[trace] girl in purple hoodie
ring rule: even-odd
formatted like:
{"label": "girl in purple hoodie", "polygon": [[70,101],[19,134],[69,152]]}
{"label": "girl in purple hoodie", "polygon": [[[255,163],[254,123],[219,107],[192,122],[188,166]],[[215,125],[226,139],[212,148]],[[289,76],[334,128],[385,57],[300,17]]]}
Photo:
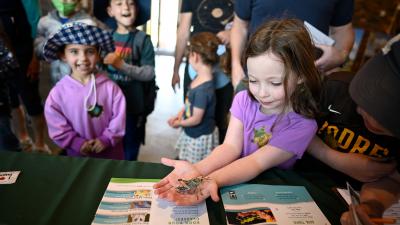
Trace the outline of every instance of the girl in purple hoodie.
{"label": "girl in purple hoodie", "polygon": [[124,96],[119,87],[104,75],[97,72],[97,63],[101,60],[100,53],[107,53],[115,51],[111,34],[97,27],[75,22],[66,24],[45,43],[43,51],[46,60],[50,61],[60,59],[67,63],[72,68],[72,74],[63,77],[50,92],[45,104],[45,115],[47,122],[50,136],[55,143],[66,150],[69,156],[87,156],[99,158],[124,159],[123,149],[121,141],[125,130],[126,105]]}

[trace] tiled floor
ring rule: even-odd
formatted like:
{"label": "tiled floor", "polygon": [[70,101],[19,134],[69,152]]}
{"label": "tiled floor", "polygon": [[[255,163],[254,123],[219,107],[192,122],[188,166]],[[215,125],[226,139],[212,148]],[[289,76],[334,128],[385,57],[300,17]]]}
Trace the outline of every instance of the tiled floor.
{"label": "tiled floor", "polygon": [[[168,126],[167,122],[168,118],[174,115],[183,106],[182,95],[182,88],[175,93],[171,87],[171,82],[174,60],[173,56],[156,56],[156,79],[159,89],[156,102],[155,109],[151,115],[149,115],[146,130],[146,145],[142,146],[141,147],[139,155],[139,161],[153,162],[160,162],[160,157],[166,157],[175,158],[177,154],[174,149],[174,146],[179,134],[179,130],[174,129]],[[44,101],[50,89],[50,80],[49,76],[43,75],[41,78],[41,93]],[[183,65],[180,69],[183,70]],[[51,145],[54,149],[54,145],[50,144]]]}

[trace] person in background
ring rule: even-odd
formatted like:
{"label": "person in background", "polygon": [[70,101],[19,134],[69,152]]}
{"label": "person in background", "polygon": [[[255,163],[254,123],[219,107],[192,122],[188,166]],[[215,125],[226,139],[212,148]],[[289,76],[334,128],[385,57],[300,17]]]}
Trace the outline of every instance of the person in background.
{"label": "person in background", "polygon": [[[27,14],[32,15],[41,15],[38,13],[29,13],[20,0],[14,1],[0,1],[0,19],[3,25],[5,32],[10,40],[10,44],[15,52],[15,56],[20,68],[19,73],[17,73],[13,83],[10,87],[10,95],[12,111],[13,125],[16,134],[20,142],[21,148],[26,151],[32,151],[52,154],[45,142],[45,121],[43,115],[43,108],[39,92],[38,63],[33,55],[33,40],[32,35],[34,34],[33,29],[28,21]],[[34,143],[31,139],[27,130],[24,112],[20,103],[21,98],[32,124],[32,128],[34,136]],[[32,7],[28,10],[39,10],[41,9]]]}
{"label": "person in background", "polygon": [[148,85],[155,85],[155,55],[153,45],[149,36],[142,31],[136,29],[137,24],[136,19],[141,22],[140,16],[141,9],[138,9],[135,0],[110,0],[108,8],[109,15],[117,21],[117,28],[113,33],[113,37],[116,47],[116,51],[106,56],[104,60],[105,64],[109,65],[108,70],[110,78],[116,82],[122,90],[127,100],[127,105],[126,132],[123,140],[125,156],[125,160],[137,160],[141,143],[144,143],[145,137],[145,129],[147,113],[145,108],[149,104],[154,104],[154,99],[147,99],[148,94]]}
{"label": "person in background", "polygon": [[11,116],[10,118],[11,109],[9,101],[9,87],[11,80],[15,77],[18,70],[19,66],[11,50],[8,38],[4,31],[2,23],[0,23],[0,151],[5,150],[12,151],[16,151],[20,150],[19,143],[18,139],[12,131],[10,122]]}
{"label": "person in background", "polygon": [[[180,83],[179,68],[181,64],[188,41],[191,36],[199,32],[210,32],[216,34],[217,36],[224,45],[229,46],[230,40],[230,23],[233,17],[233,0],[183,0],[181,4],[181,10],[179,18],[179,24],[177,32],[177,37],[175,51],[175,59],[171,83],[173,90],[177,86],[179,87]],[[228,116],[233,97],[233,87],[227,74],[219,67],[214,67],[213,71],[216,91],[216,103],[215,118],[219,133],[219,141],[221,144],[224,140],[228,125]],[[185,67],[183,86],[183,98],[185,99],[189,85],[196,75],[195,73],[191,75],[188,62]]]}
{"label": "person in background", "polygon": [[188,57],[190,65],[197,75],[192,81],[189,87],[185,101],[185,107],[176,115],[168,120],[168,124],[174,128],[182,127],[183,130],[176,144],[176,149],[179,153],[179,159],[194,163],[198,162],[207,157],[214,148],[218,146],[218,131],[215,127],[214,115],[216,99],[215,98],[215,90],[213,80],[213,66],[219,62],[219,57],[217,54],[217,50],[220,43],[219,39],[212,33],[208,32],[202,32],[194,34],[190,39],[190,43],[188,47]]}
{"label": "person in background", "polygon": [[308,147],[307,152],[302,159],[297,162],[295,168],[304,171],[313,171],[317,170],[327,175],[339,185],[345,187],[348,181],[354,189],[359,190],[364,182],[368,182],[375,181],[393,172],[395,168],[396,163],[394,159],[400,146],[400,140],[391,136],[376,134],[368,130],[364,123],[362,116],[357,113],[357,105],[352,99],[348,91],[349,85],[355,74],[348,72],[335,72],[325,77],[320,100],[319,106],[321,114],[317,118],[319,128],[316,135]]}
{"label": "person in background", "polygon": [[115,51],[111,34],[95,26],[88,25],[84,23],[73,22],[64,24],[61,29],[47,40],[43,49],[43,54],[47,61],[62,59],[70,66],[72,73],[62,78],[50,92],[45,102],[45,114],[51,139],[60,147],[67,150],[67,155],[79,157],[86,156],[100,158],[117,159],[124,160],[122,141],[125,131],[126,104],[124,95],[118,86],[104,75],[98,72],[97,65],[105,54]]}
{"label": "person in background", "polygon": [[[385,48],[386,50],[371,58],[357,73],[350,84],[349,91],[351,97],[357,105],[357,111],[362,117],[367,129],[378,135],[390,136],[394,138],[400,139],[400,119],[395,112],[399,111],[400,101],[400,40]],[[398,202],[400,197],[400,151],[397,149],[396,159],[397,163],[397,168],[391,173],[373,182],[367,183],[363,185],[360,193],[360,205],[350,207],[350,211],[356,212],[363,225],[377,225],[369,218],[376,217],[382,217],[383,212],[393,204]],[[345,212],[341,218],[342,225],[356,224],[350,212]],[[374,171],[367,170],[365,173],[373,173]]]}
{"label": "person in background", "polygon": [[241,55],[247,39],[255,30],[258,26],[264,22],[274,18],[296,18],[308,22],[321,31],[332,38],[335,42],[334,46],[320,45],[316,46],[323,50],[323,55],[315,62],[318,69],[324,72],[329,72],[334,68],[340,66],[346,61],[347,57],[351,50],[354,42],[354,33],[351,22],[353,11],[353,0],[333,0],[321,1],[311,0],[301,1],[279,0],[268,1],[260,0],[235,0],[235,15],[231,35],[232,61],[232,82],[235,89],[244,76],[244,71],[241,64]]}
{"label": "person in background", "polygon": [[[260,26],[250,39],[245,52],[244,62],[246,62],[248,81],[248,91],[242,91],[235,95],[231,109],[231,116],[226,138],[223,144],[214,149],[209,157],[193,165],[188,162],[162,159],[163,164],[176,167],[173,171],[154,186],[159,197],[174,201],[178,204],[196,204],[211,196],[214,201],[218,200],[218,187],[236,184],[250,180],[266,170],[275,167],[286,169],[291,169],[297,159],[301,158],[317,129],[317,125],[314,119],[318,111],[317,104],[320,91],[321,79],[317,69],[314,64],[313,47],[307,31],[301,22],[297,20],[272,20]],[[173,188],[179,185],[178,179],[189,179],[203,175],[206,180],[196,194],[180,194]]]}
{"label": "person in background", "polygon": [[[43,53],[43,47],[48,37],[49,37],[60,29],[62,25],[68,22],[82,22],[93,25],[97,25],[93,18],[83,10],[76,10],[79,6],[80,0],[52,0],[53,7],[55,8],[45,16],[40,18],[39,22],[37,26],[37,35],[34,44],[35,54],[39,59],[44,60]],[[62,77],[71,73],[71,69],[67,64],[60,60],[53,60],[50,65],[50,72],[51,80],[53,85],[57,83]]]}
{"label": "person in background", "polygon": [[[111,17],[108,12],[108,7],[110,3],[110,0],[93,0],[93,15],[99,20],[113,30],[117,29],[117,23],[115,19],[116,18]],[[138,0],[136,3],[138,6],[140,13],[140,17],[136,18],[135,23],[137,26],[145,24],[150,18],[151,16],[151,1],[145,0]]]}

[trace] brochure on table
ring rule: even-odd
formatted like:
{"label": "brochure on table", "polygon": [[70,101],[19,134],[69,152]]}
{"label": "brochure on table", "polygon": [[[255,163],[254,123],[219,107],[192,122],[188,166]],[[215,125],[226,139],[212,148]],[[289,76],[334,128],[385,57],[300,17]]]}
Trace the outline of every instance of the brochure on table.
{"label": "brochure on table", "polygon": [[142,225],[173,225],[177,224],[181,225],[190,224],[209,225],[208,215],[205,202],[195,206],[177,206],[171,202],[160,199],[154,194],[153,185],[159,180],[151,179],[112,178],[108,186],[100,203],[93,221],[92,225],[108,224],[131,225],[129,224]]}
{"label": "brochure on table", "polygon": [[313,200],[305,188],[301,186],[261,185],[263,184],[243,184],[222,188],[221,193],[227,219],[227,224],[239,224],[243,225],[250,224],[274,224],[278,225],[301,224],[311,224],[326,225],[330,224],[315,202]]}

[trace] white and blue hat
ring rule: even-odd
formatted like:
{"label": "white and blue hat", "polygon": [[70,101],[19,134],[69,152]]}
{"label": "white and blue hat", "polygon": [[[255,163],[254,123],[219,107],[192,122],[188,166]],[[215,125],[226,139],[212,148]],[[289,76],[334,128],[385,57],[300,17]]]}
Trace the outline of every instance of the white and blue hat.
{"label": "white and blue hat", "polygon": [[115,50],[113,38],[111,34],[107,31],[101,29],[96,26],[89,25],[85,23],[79,22],[72,22],[65,24],[55,33],[47,40],[43,47],[43,55],[47,61],[51,61],[59,59],[59,52],[64,45],[69,44],[74,44],[95,45],[100,47],[101,53],[104,57],[106,54]]}

